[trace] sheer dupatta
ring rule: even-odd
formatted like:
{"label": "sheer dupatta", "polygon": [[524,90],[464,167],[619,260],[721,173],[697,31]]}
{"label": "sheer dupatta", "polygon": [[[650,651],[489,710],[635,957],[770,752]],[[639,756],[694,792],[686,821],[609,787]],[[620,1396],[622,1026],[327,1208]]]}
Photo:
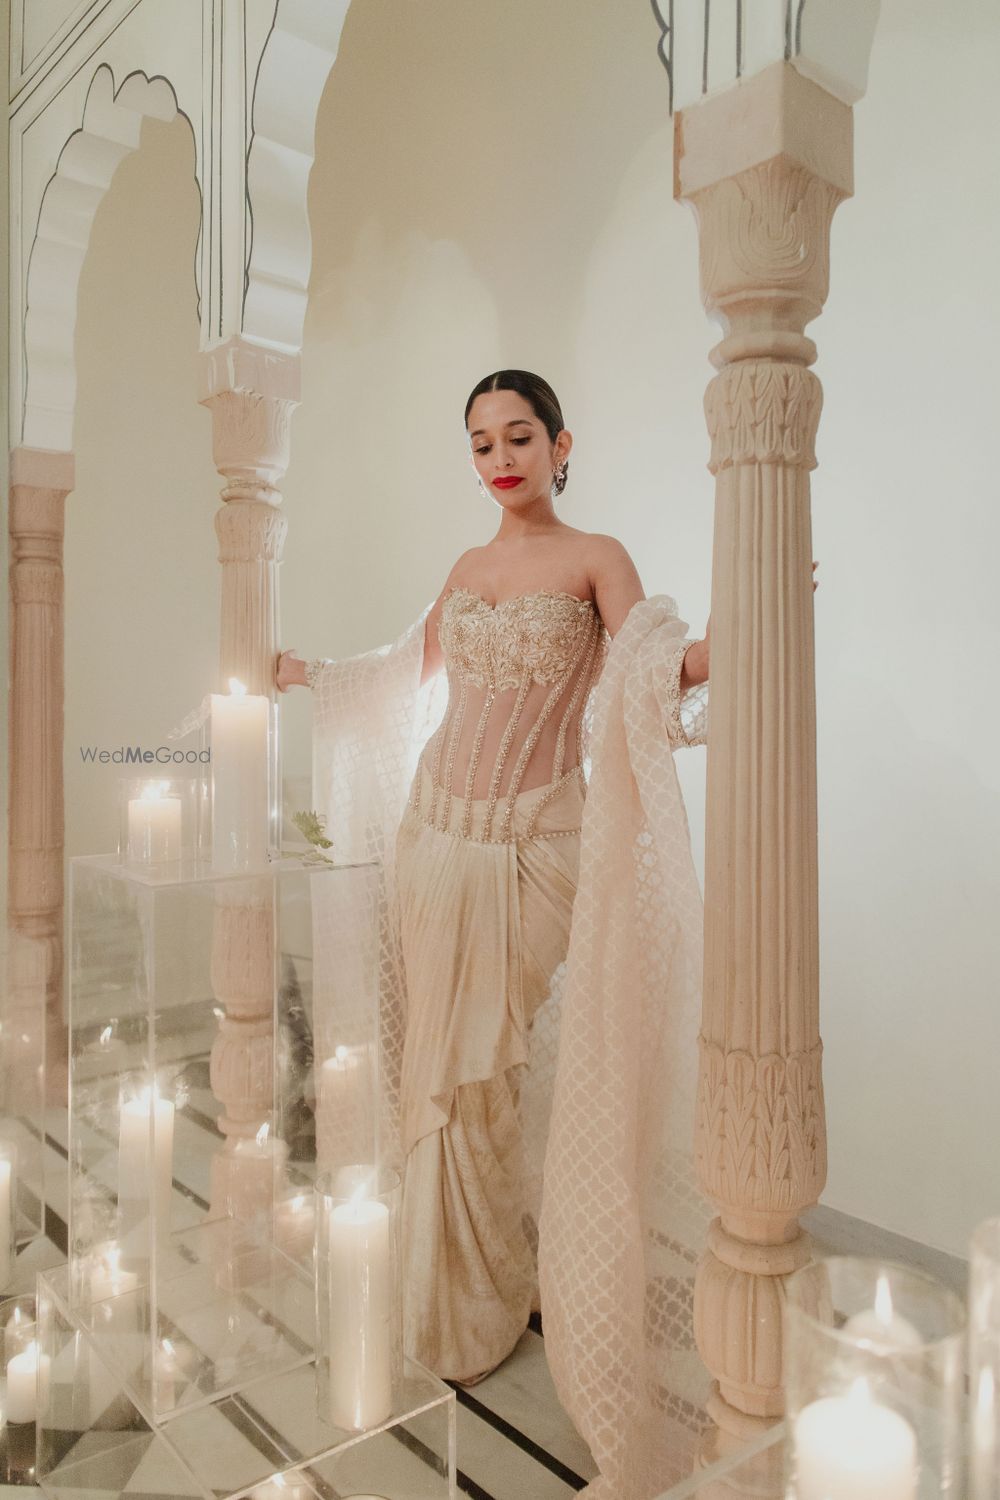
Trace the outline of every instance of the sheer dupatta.
{"label": "sheer dupatta", "polygon": [[560,1398],[590,1447],[601,1474],[584,1492],[596,1500],[649,1500],[691,1471],[692,1432],[702,1428],[709,1380],[693,1345],[693,1274],[711,1216],[694,1180],[693,1143],[702,957],[702,901],[691,855],[687,818],[672,758],[673,748],[705,741],[705,688],[681,697],[679,683],[686,629],[672,600],[659,596],[637,603],[615,638],[592,701],[591,767],[563,1001],[558,1064],[545,1169],[539,1264],[546,1352]]}
{"label": "sheer dupatta", "polygon": [[[560,1398],[591,1449],[601,1474],[586,1491],[597,1500],[649,1500],[681,1474],[678,1431],[699,1426],[708,1381],[692,1343],[693,1274],[710,1214],[696,1190],[692,1161],[702,930],[701,903],[672,749],[704,740],[703,690],[680,697],[679,681],[686,629],[671,599],[659,596],[637,603],[614,640],[588,706],[590,773],[569,954],[535,1020],[522,1095],[530,1217],[540,1220],[539,1270],[546,1351]],[[323,667],[314,688],[314,807],[324,813],[337,860],[382,860],[379,943],[382,1157],[399,1166],[399,1075],[405,1019],[405,983],[394,903],[395,837],[420,749],[444,712],[445,674],[420,687],[425,614],[392,645]]]}

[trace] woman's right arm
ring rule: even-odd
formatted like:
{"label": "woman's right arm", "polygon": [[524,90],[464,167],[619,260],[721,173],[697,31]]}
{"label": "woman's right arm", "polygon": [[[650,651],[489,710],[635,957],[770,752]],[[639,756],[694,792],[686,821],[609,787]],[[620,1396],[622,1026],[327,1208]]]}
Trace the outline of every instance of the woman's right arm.
{"label": "woman's right arm", "polygon": [[[444,662],[439,637],[439,626],[445,597],[453,585],[453,580],[464,558],[464,554],[457,562],[449,575],[444,588],[429,612],[425,622],[423,662],[421,677],[422,684],[442,669]],[[293,685],[311,686],[307,672],[310,663],[296,655],[292,647],[280,653],[276,664],[275,682],[280,692],[287,692]]]}

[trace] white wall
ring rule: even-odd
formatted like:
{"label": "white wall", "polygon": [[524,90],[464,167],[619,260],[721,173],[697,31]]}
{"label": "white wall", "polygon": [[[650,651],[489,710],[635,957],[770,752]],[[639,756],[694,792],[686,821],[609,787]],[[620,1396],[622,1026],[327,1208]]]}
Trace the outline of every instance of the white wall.
{"label": "white wall", "polygon": [[[712,496],[701,402],[716,334],[699,307],[694,220],[671,199],[672,130],[649,6],[522,0],[473,7],[461,0],[354,0],[320,111],[310,197],[315,263],[286,500],[291,525],[282,572],[284,641],[307,655],[352,652],[393,637],[436,592],[457,552],[490,536],[495,517],[469,470],[461,412],[472,384],[501,364],[537,369],[556,386],[575,442],[562,513],[574,524],[619,535],[635,554],[648,592],[667,589],[699,630],[708,607]],[[857,109],[857,195],[834,220],[832,295],[815,334],[826,398],[814,484],[819,662],[824,1020],[831,1147],[830,1205],[959,1252],[974,1221],[1000,1206],[992,1142],[1000,1137],[993,921],[997,712],[986,665],[998,622],[985,576],[996,554],[997,513],[987,471],[999,228],[994,181],[999,142],[990,66],[1000,31],[993,0],[958,0],[947,12],[929,0],[885,0],[867,99]],[[217,644],[217,569],[211,519],[217,503],[208,414],[194,403],[197,334],[191,275],[198,211],[185,124],[145,126],[142,150],[121,168],[95,225],[79,326],[78,492],[67,503],[67,821],[71,853],[110,846],[115,777],[72,762],[80,739],[160,738],[209,686]],[[310,698],[296,691],[284,703],[286,776],[308,777]],[[703,751],[680,757],[698,860],[702,850]]]}

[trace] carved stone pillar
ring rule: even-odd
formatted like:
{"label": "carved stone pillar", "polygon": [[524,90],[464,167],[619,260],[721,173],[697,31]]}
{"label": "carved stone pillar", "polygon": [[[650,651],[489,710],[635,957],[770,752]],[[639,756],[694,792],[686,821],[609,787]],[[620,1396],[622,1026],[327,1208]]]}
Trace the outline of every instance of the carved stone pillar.
{"label": "carved stone pillar", "polygon": [[70,453],[19,447],[11,451],[9,528],[10,550],[8,873],[9,981],[13,1006],[27,1017],[21,994],[30,1010],[44,994],[44,1013],[37,1021],[45,1026],[50,1097],[56,1102],[65,1098],[67,1048],[62,1006],[64,800],[63,777],[64,678],[64,601],[63,548],[65,496],[74,488],[74,460]]}
{"label": "carved stone pillar", "polygon": [[[215,523],[222,567],[220,651],[220,690],[231,675],[239,678],[251,693],[275,697],[274,669],[278,647],[278,572],[287,524],[276,483],[287,469],[290,418],[299,398],[299,357],[269,352],[236,336],[203,355],[201,401],[213,414],[213,459],[226,481]],[[233,1157],[235,1144],[271,1122],[272,1077],[273,923],[269,882],[242,881],[220,891],[213,935],[212,981],[223,1015],[211,1056],[211,1088],[224,1108],[219,1123],[227,1141],[213,1162],[212,1210],[246,1214],[270,1200],[271,1168],[266,1161],[255,1163]]]}
{"label": "carved stone pillar", "polygon": [[826,1163],[818,1007],[817,879],[814,666],[809,479],[822,392],[810,369],[817,351],[802,329],[821,312],[828,288],[829,236],[834,209],[852,190],[852,110],[784,63],[778,63],[736,88],[681,112],[676,121],[676,196],[692,204],[698,223],[703,299],[725,335],[710,357],[719,372],[707,389],[706,404],[716,496],[712,604],[711,723],[708,750],[704,989],[696,1152],[702,1187],[719,1208],[697,1276],[695,1317],[698,1346],[718,1384],[712,1411],[723,1430],[744,1436],[782,1413],[781,1326],[783,1278],[811,1255],[797,1215],[816,1201],[825,1181]]}

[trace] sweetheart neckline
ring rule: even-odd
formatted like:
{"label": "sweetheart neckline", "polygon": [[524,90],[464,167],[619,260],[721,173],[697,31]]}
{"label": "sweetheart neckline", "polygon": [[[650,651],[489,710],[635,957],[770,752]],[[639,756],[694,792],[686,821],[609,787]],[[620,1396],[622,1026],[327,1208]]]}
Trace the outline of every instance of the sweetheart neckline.
{"label": "sweetheart neckline", "polygon": [[484,605],[488,609],[494,611],[512,603],[527,599],[546,596],[567,598],[579,604],[596,608],[592,599],[582,599],[578,596],[567,591],[548,589],[540,589],[509,597],[491,604],[481,595],[461,585],[455,585],[449,590],[446,599],[457,593],[462,593]]}

